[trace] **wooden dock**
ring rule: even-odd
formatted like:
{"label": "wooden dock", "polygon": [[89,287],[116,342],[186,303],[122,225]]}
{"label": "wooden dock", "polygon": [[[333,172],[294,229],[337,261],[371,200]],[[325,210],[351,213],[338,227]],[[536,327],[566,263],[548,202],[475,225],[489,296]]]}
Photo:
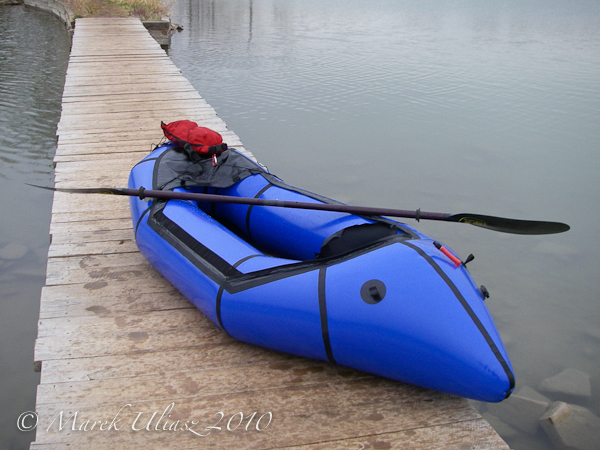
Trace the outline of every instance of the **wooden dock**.
{"label": "wooden dock", "polygon": [[[509,449],[506,444],[465,399],[410,386],[322,362],[298,358],[234,341],[212,324],[152,268],[136,249],[127,198],[121,196],[54,194],[46,285],[42,290],[38,336],[35,348],[36,365],[42,372],[37,394],[38,427],[32,449],[249,449]],[[177,69],[137,19],[78,18],[64,92],[55,163],[56,187],[126,186],[130,168],[162,139],[160,123],[187,118],[221,133],[228,145],[243,148],[240,141]]]}

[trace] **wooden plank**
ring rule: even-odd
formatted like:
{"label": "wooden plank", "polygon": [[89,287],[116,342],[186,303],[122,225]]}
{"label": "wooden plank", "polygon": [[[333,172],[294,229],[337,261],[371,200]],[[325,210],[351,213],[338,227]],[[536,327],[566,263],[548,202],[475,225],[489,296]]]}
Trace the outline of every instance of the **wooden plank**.
{"label": "wooden plank", "polygon": [[[35,343],[35,361],[45,361],[58,359],[87,358],[114,355],[127,355],[144,352],[170,351],[177,349],[205,346],[228,342],[231,338],[219,329],[195,308],[190,308],[155,312],[151,313],[107,318],[100,316],[93,318],[83,316],[69,321],[68,331],[55,328],[64,325],[62,318],[41,319],[40,324],[41,329]],[[132,321],[136,321],[137,327],[126,326]]]}
{"label": "wooden plank", "polygon": [[71,52],[71,58],[83,57],[84,58],[93,58],[97,60],[102,60],[102,58],[106,58],[106,60],[112,60],[120,58],[145,57],[164,57],[164,51],[159,48],[158,49],[154,49],[143,46],[136,48],[126,48],[120,49],[116,48],[113,52],[112,48],[99,47],[90,50],[86,53],[81,53],[86,51],[85,49],[80,51],[77,47],[74,47]]}
{"label": "wooden plank", "polygon": [[[89,206],[89,202],[82,203],[58,202],[56,199],[58,193],[55,193],[55,201],[53,204],[53,214],[60,215],[72,214],[75,216],[86,216],[91,220],[102,221],[112,219],[131,219],[130,211],[128,207],[128,203],[125,197],[120,198],[117,204],[116,197],[97,195],[101,199],[96,202],[97,206],[93,208]],[[83,195],[67,194],[63,194],[73,197],[84,197]]]}
{"label": "wooden plank", "polygon": [[94,126],[100,129],[119,129],[124,131],[128,129],[128,124],[132,121],[136,121],[140,127],[152,128],[156,128],[160,129],[161,122],[168,123],[177,120],[189,120],[199,123],[197,124],[213,122],[220,120],[215,111],[208,108],[203,110],[189,111],[174,110],[170,111],[164,111],[154,110],[146,115],[142,113],[135,114],[131,113],[95,114],[89,114],[83,117],[75,115],[63,115],[59,125],[57,134],[67,133],[71,130],[80,130],[87,131],[93,129]]}
{"label": "wooden plank", "polygon": [[[138,152],[142,151],[148,154],[164,137],[161,132],[153,132],[150,138],[146,137],[138,140],[132,140],[125,142],[108,137],[101,141],[81,142],[65,141],[67,142],[58,142],[56,152],[55,159],[61,157],[66,157],[74,155],[99,155],[98,159],[105,158],[107,154],[113,153],[118,154],[125,153],[130,150]],[[110,157],[114,157],[112,154]]]}
{"label": "wooden plank", "polygon": [[[58,136],[59,140],[63,142],[76,139],[81,139],[82,143],[88,142],[89,136],[100,136],[104,135],[113,136],[109,141],[120,141],[119,137],[131,135],[134,139],[141,139],[147,134],[163,136],[160,118],[149,117],[143,120],[139,120],[135,121],[135,125],[129,127],[123,127],[121,123],[113,123],[112,126],[105,126],[92,129],[88,127],[74,128],[70,128],[67,130],[62,130]],[[225,132],[227,131],[227,127],[224,121],[216,114],[204,114],[200,117],[196,117],[199,126],[204,126]],[[174,117],[178,120],[182,117]],[[94,143],[99,141],[90,141]]]}
{"label": "wooden plank", "polygon": [[139,282],[148,277],[156,276],[149,263],[138,253],[128,253],[116,255],[100,255],[78,256],[66,258],[53,258],[48,261],[46,280],[46,286],[57,285],[87,283],[95,281],[126,280],[133,280]]}
{"label": "wooden plank", "polygon": [[124,79],[142,75],[181,74],[180,70],[173,64],[157,64],[151,60],[128,60],[121,63],[121,71],[115,73],[114,66],[100,62],[74,63],[68,65],[67,72],[67,80],[64,82],[73,85],[80,83],[87,83],[89,79],[101,76],[113,76],[115,80]]}
{"label": "wooden plank", "polygon": [[[103,100],[91,100],[84,103],[74,102],[63,104],[62,115],[75,115],[124,113],[139,112],[146,112],[152,109],[160,111],[162,110],[169,111],[189,111],[198,108],[212,108],[200,96],[191,96],[186,93],[184,96],[178,96],[178,98],[156,98],[140,99],[136,101],[118,99],[109,103]],[[153,106],[150,109],[149,105]]]}
{"label": "wooden plank", "polygon": [[[150,146],[159,142],[163,139],[162,130],[148,129],[128,132],[121,131],[113,132],[105,130],[96,130],[90,133],[79,133],[75,130],[72,132],[58,136],[58,144],[63,146],[60,151],[66,151],[68,145],[77,149],[85,144],[96,144],[96,148],[95,152],[102,151],[104,148],[107,153],[113,151],[122,152],[124,147],[131,141],[136,145],[140,145],[144,144]],[[116,149],[112,146],[120,147]],[[110,143],[114,144],[106,145]]]}
{"label": "wooden plank", "polygon": [[70,59],[68,67],[75,68],[73,69],[80,68],[87,70],[91,74],[94,67],[98,68],[101,66],[112,66],[115,73],[119,72],[124,73],[128,70],[121,71],[117,66],[123,66],[126,68],[143,65],[154,64],[164,65],[171,68],[174,64],[164,52],[160,57],[157,53],[153,55],[135,55],[127,57],[117,56],[119,57],[103,56],[99,56],[75,57]]}
{"label": "wooden plank", "polygon": [[[160,57],[154,56],[141,56],[125,58],[121,57],[117,58],[103,57],[98,56],[92,57],[84,57],[74,58],[70,60],[67,70],[67,75],[73,74],[77,76],[85,75],[88,76],[95,76],[109,73],[108,69],[112,68],[113,73],[122,74],[132,73],[132,71],[137,71],[143,67],[147,67],[150,72],[160,73],[166,70],[172,71],[175,66],[166,54]],[[151,66],[156,66],[155,70],[150,69]]]}
{"label": "wooden plank", "polygon": [[101,162],[95,161],[80,161],[58,162],[55,163],[55,174],[93,172],[98,170],[109,171],[121,169],[129,170],[142,159],[137,152],[128,152],[115,155],[105,155]]}
{"label": "wooden plank", "polygon": [[[95,34],[91,32],[88,36],[82,35],[74,43],[71,49],[76,51],[72,56],[77,56],[81,55],[85,56],[94,55],[98,51],[102,51],[111,56],[116,56],[125,52],[129,53],[132,50],[162,50],[154,39],[143,38],[143,33],[130,33],[104,35],[102,40],[98,40]],[[128,42],[123,37],[136,37]]]}
{"label": "wooden plank", "polygon": [[[148,141],[157,140],[156,137],[163,137],[163,133],[159,123],[152,121],[149,123],[142,123],[136,126],[132,126],[129,131],[118,128],[107,128],[92,130],[87,130],[83,129],[66,131],[59,135],[58,142],[64,144],[90,143],[101,142],[104,140],[115,142],[124,142],[130,139],[136,141],[142,141],[145,137]],[[219,117],[209,120],[202,120],[198,125],[207,127],[219,133],[223,133],[227,131],[226,124]]]}
{"label": "wooden plank", "polygon": [[130,65],[137,66],[147,64],[162,64],[171,65],[172,62],[165,53],[160,56],[157,54],[152,55],[137,55],[113,57],[109,56],[100,56],[102,55],[83,57],[75,57],[70,60],[69,65],[75,68],[81,67],[89,70],[89,73],[92,73],[93,66],[111,66],[115,72],[120,71],[120,65]]}
{"label": "wooden plank", "polygon": [[[503,450],[509,450],[508,445],[499,437],[485,420],[478,419],[449,424],[390,433],[376,434],[355,439],[347,439],[339,441],[331,441],[299,446],[285,447],[289,450],[329,450],[333,448],[404,450],[409,448],[427,450],[463,450],[468,449]],[[469,442],[469,446],[465,446],[465,442]]]}
{"label": "wooden plank", "polygon": [[202,346],[177,348],[166,351],[154,351],[131,353],[125,358],[120,355],[113,355],[52,360],[44,361],[41,376],[41,383],[47,384],[107,379],[116,379],[134,377],[145,375],[164,375],[176,373],[186,370],[207,370],[219,368],[244,367],[259,365],[271,365],[292,364],[300,358],[290,355],[242,343],[238,341],[230,340],[225,342],[215,343],[208,343]]}
{"label": "wooden plank", "polygon": [[[95,29],[99,29],[103,35],[110,31],[114,32],[121,29],[128,30],[141,30],[140,26],[141,24],[138,19],[132,17],[118,18],[118,19],[111,17],[95,17],[92,19],[77,19],[76,24],[78,32],[85,30]],[[107,28],[107,26],[111,26],[113,28]]]}
{"label": "wooden plank", "polygon": [[[126,153],[130,151],[135,152],[145,151],[146,153],[150,153],[154,147],[148,144],[148,138],[125,142],[112,139],[107,139],[103,141],[84,142],[78,143],[73,142],[65,143],[57,142],[57,152],[66,153],[76,153],[76,151],[98,154],[101,154],[104,149],[106,154],[111,153]],[[124,155],[107,155],[100,157],[104,158],[117,158]],[[163,137],[162,132],[153,132],[153,138],[157,134]]]}
{"label": "wooden plank", "polygon": [[81,87],[113,86],[138,84],[137,83],[145,84],[154,82],[158,79],[162,82],[181,83],[181,73],[174,69],[168,72],[156,73],[148,73],[132,74],[128,73],[116,75],[110,74],[101,75],[96,72],[89,72],[88,76],[81,75],[76,77],[69,77],[69,81],[65,83],[65,89],[73,89]]}
{"label": "wooden plank", "polygon": [[[320,450],[343,449],[376,449],[399,450],[412,449],[435,450],[465,450],[466,448],[492,450],[508,450],[509,448],[495,433],[489,424],[482,419],[424,428],[419,428],[391,433],[375,434],[355,439],[321,442],[299,446],[284,447],[289,450]],[[31,450],[43,448],[47,450],[63,450],[63,444],[39,444],[33,443]],[[473,442],[472,446],[466,447],[464,442]]]}
{"label": "wooden plank", "polygon": [[[57,175],[55,182],[57,188],[99,187],[127,187],[129,173],[129,169],[125,168],[120,168],[119,170],[115,170],[112,176],[106,172],[102,173],[92,174],[86,177],[77,178],[74,173],[67,172]],[[94,207],[94,202],[99,201],[105,201],[104,196],[97,194],[85,194],[71,193],[70,196],[79,198],[83,201],[84,199],[91,203],[91,207]],[[112,201],[116,205],[126,200],[126,198],[113,198]]]}
{"label": "wooden plank", "polygon": [[119,316],[147,312],[166,310],[193,308],[191,304],[162,277],[156,277],[146,281],[141,288],[132,288],[130,281],[112,282],[96,282],[63,286],[46,286],[42,289],[39,318],[44,319],[60,317],[99,316]]}
{"label": "wooden plank", "polygon": [[48,252],[48,258],[68,257],[75,256],[113,254],[132,253],[138,251],[135,241],[132,239],[111,239],[106,241],[82,243],[54,244],[54,240]]}
{"label": "wooden plank", "polygon": [[[272,423],[262,432],[250,432],[240,429],[210,434],[202,438],[204,448],[229,449],[286,448],[292,441],[298,446],[351,438],[356,439],[371,435],[397,432],[400,418],[405,430],[420,429],[425,424],[436,426],[452,423],[479,420],[478,414],[465,400],[372,377],[361,379],[308,385],[279,387],[263,390],[253,390],[236,393],[186,397],[169,403],[162,400],[142,402],[131,400],[131,407],[120,408],[125,405],[101,405],[74,409],[60,403],[43,405],[38,412],[42,418],[43,433],[37,432],[36,441],[53,443],[67,440],[73,445],[84,445],[92,438],[95,446],[124,449],[139,448],[139,434],[130,428],[138,412],[143,413],[145,426],[154,411],[159,415],[172,404],[170,424],[175,420],[198,420],[197,430],[204,431],[216,422],[214,414],[221,410],[229,418],[240,411],[247,414],[256,411],[261,415],[270,412],[273,418]],[[123,426],[117,433],[94,431],[83,433],[69,429],[58,431],[56,426],[45,425],[62,411],[71,413],[78,412],[79,420],[105,420],[120,411]],[[166,445],[173,437],[171,433],[150,432],[156,424],[151,424],[144,436],[144,442],[152,448]],[[198,436],[190,433],[179,433],[177,437],[177,448],[198,448]],[[386,399],[382,403],[373,399]]]}
{"label": "wooden plank", "polygon": [[56,237],[64,233],[72,234],[74,232],[82,233],[84,235],[79,235],[72,238],[73,243],[82,242],[86,242],[84,238],[85,233],[94,233],[99,238],[107,232],[117,232],[121,230],[127,230],[131,231],[132,227],[132,222],[130,217],[122,218],[107,219],[99,221],[90,218],[88,214],[66,213],[61,214],[56,214],[51,223],[50,228],[50,233]]}
{"label": "wooden plank", "polygon": [[77,30],[79,34],[78,37],[84,37],[89,35],[94,36],[102,40],[108,35],[128,35],[133,34],[138,36],[142,39],[146,39],[150,37],[143,26],[132,17],[124,18],[120,18],[116,21],[112,20],[114,17],[103,18],[99,17],[95,17],[93,21],[86,19],[81,19],[77,20]]}
{"label": "wooden plank", "polygon": [[94,89],[88,89],[84,86],[78,86],[77,89],[73,88],[66,89],[63,93],[63,101],[68,102],[70,98],[75,98],[80,101],[85,98],[102,98],[102,100],[110,101],[114,99],[118,100],[124,96],[134,98],[136,97],[140,99],[147,95],[160,95],[163,99],[168,99],[172,93],[176,92],[180,94],[185,93],[193,94],[196,90],[191,85],[184,83],[147,83],[143,85],[143,89],[139,90],[134,94],[124,86],[122,89],[113,89],[109,90],[98,87]]}
{"label": "wooden plank", "polygon": [[173,102],[180,99],[184,99],[201,98],[197,92],[193,90],[180,91],[175,89],[169,89],[166,85],[164,90],[151,92],[149,91],[139,91],[131,92],[126,95],[112,95],[106,94],[102,96],[76,96],[64,96],[62,100],[63,104],[74,102],[102,101],[112,103],[142,102],[146,101],[147,106],[151,105],[154,101],[160,100],[171,101]]}
{"label": "wooden plank", "polygon": [[[75,162],[96,161],[96,163],[101,164],[101,161],[106,157],[107,153],[77,154],[70,153],[70,154],[55,155],[53,159],[55,164],[62,162]],[[130,148],[128,145],[125,149],[121,146],[123,152],[114,152],[110,153],[110,158],[127,157],[129,156],[136,157],[140,160],[148,154],[150,149],[145,144],[141,147],[135,148]]]}
{"label": "wooden plank", "polygon": [[[119,197],[104,195],[90,195],[74,194],[59,192],[55,192],[54,195],[52,213],[71,212],[100,211],[114,211],[115,215],[113,218],[120,218],[130,216],[129,207],[129,203],[127,197]],[[126,212],[126,216],[116,215],[122,212]],[[58,187],[65,186],[64,183],[56,186]],[[118,180],[117,183],[122,184],[122,180]]]}
{"label": "wooden plank", "polygon": [[48,251],[48,258],[62,258],[73,256],[98,255],[120,253],[132,253],[138,251],[133,236],[133,230],[119,230],[101,231],[83,232],[77,231],[60,233],[52,235],[52,242]]}
{"label": "wooden plank", "polygon": [[63,111],[59,129],[57,134],[61,134],[63,128],[70,128],[74,129],[83,128],[89,128],[96,123],[98,128],[111,127],[118,126],[125,129],[127,122],[138,121],[145,123],[153,122],[153,125],[160,129],[160,123],[163,122],[167,123],[174,120],[180,120],[184,119],[191,120],[196,122],[208,119],[213,119],[218,116],[214,110],[208,106],[198,107],[193,109],[182,106],[176,107],[166,103],[162,109],[155,105],[146,103],[144,108],[139,108],[138,110],[124,111],[116,104],[113,111],[108,112],[102,109],[101,104],[98,109],[83,109],[75,108],[71,111]]}
{"label": "wooden plank", "polygon": [[[88,139],[81,141],[70,139],[61,139],[59,136],[56,153],[60,156],[76,154],[122,153],[131,148],[137,151],[145,149],[149,152],[156,144],[164,139],[162,131],[158,126],[158,131],[153,129],[146,137],[143,133],[132,136],[131,140],[125,141],[109,133],[98,133],[104,139]],[[224,131],[219,131],[225,142],[232,147],[243,148],[239,137],[229,130]]]}
{"label": "wooden plank", "polygon": [[[64,179],[75,178],[73,179],[81,178],[82,171],[92,174],[92,177],[97,176],[103,176],[110,173],[123,172],[129,173],[132,167],[136,165],[147,153],[141,155],[134,153],[127,153],[128,159],[124,157],[115,159],[110,154],[106,155],[104,159],[95,161],[83,161],[55,162],[55,181],[59,182]],[[119,179],[121,178],[119,173]]]}
{"label": "wooden plank", "polygon": [[155,400],[176,400],[180,398],[237,393],[253,390],[264,390],[289,386],[298,386],[329,382],[339,383],[349,380],[371,378],[372,376],[362,372],[320,361],[298,358],[294,363],[266,360],[261,364],[241,366],[224,366],[207,368],[199,367],[187,367],[185,371],[169,373],[141,374],[131,377],[108,378],[64,383],[40,384],[37,393],[37,405],[56,403],[56,399],[60,399],[60,404],[66,407],[89,407],[110,404],[125,404],[133,398],[143,398]]}
{"label": "wooden plank", "polygon": [[[70,153],[55,155],[54,160],[55,163],[64,162],[73,162],[96,161],[98,164],[107,157],[114,158],[126,157],[130,155],[132,156],[136,155],[138,161],[145,157],[149,152],[147,144],[133,148],[128,152],[130,146],[124,147],[122,143],[112,143],[117,147],[115,151],[100,153],[71,153],[71,151],[82,151],[76,146],[69,147]],[[251,159],[255,159],[251,153],[241,145],[232,145],[231,142],[240,142],[239,138],[232,132],[222,133],[223,137],[228,146],[248,155]]]}
{"label": "wooden plank", "polygon": [[[73,242],[80,242],[75,239],[97,231],[98,236],[90,237],[90,239],[96,239],[100,240],[105,233],[112,231],[118,233],[123,230],[131,229],[131,218],[130,214],[124,215],[120,217],[115,217],[103,212],[96,214],[89,212],[66,212],[53,214],[57,218],[51,222],[50,234],[57,237],[60,243],[66,243],[66,240],[60,241],[60,234],[66,234],[81,233],[77,235],[74,235]],[[96,229],[86,227],[86,224],[95,222],[99,223]],[[114,228],[110,230],[105,228],[112,223],[116,224]],[[78,228],[78,223],[82,223],[82,229]],[[130,224],[127,226],[122,224]],[[65,239],[69,239],[66,235]]]}
{"label": "wooden plank", "polygon": [[[207,104],[192,108],[188,107],[176,106],[167,101],[162,108],[146,103],[145,108],[141,108],[137,111],[123,111],[119,108],[115,107],[115,111],[107,112],[101,108],[102,104],[97,110],[90,109],[69,111],[64,111],[61,118],[62,126],[69,125],[76,127],[86,127],[85,123],[99,119],[103,121],[108,121],[117,122],[117,120],[134,121],[140,120],[147,121],[152,120],[165,121],[165,115],[186,115],[189,120],[194,120],[194,116],[200,119],[207,117],[210,118],[217,116],[216,112]],[[79,125],[82,121],[84,125]]]}
{"label": "wooden plank", "polygon": [[[109,64],[120,63],[132,63],[137,64],[146,61],[153,61],[156,63],[171,65],[173,64],[166,53],[157,51],[149,55],[147,54],[142,54],[132,55],[128,57],[105,55],[74,55],[69,61],[69,65],[82,65],[90,63],[96,63],[100,62]],[[128,39],[135,40],[139,38],[134,37],[130,38],[126,35],[121,37],[123,39]]]}
{"label": "wooden plank", "polygon": [[66,187],[69,182],[71,187],[75,186],[83,188],[106,186],[110,187],[117,180],[121,180],[121,185],[125,185],[127,181],[129,173],[129,168],[121,168],[112,174],[108,173],[100,173],[92,175],[83,180],[75,173],[69,172],[55,175],[55,183],[60,183],[60,186]]}
{"label": "wooden plank", "polygon": [[[132,315],[102,316],[94,315],[80,316],[75,319],[68,317],[59,317],[47,319],[41,319],[38,324],[38,338],[61,338],[71,336],[82,341],[94,341],[94,335],[105,335],[109,340],[104,343],[106,347],[111,348],[110,343],[115,343],[115,348],[121,347],[116,337],[121,334],[126,335],[144,328],[148,333],[165,334],[175,332],[180,333],[183,328],[192,327],[195,332],[191,335],[202,335],[218,336],[217,341],[221,341],[221,336],[230,339],[200,312],[194,308],[176,310],[154,311]],[[149,350],[157,351],[161,347],[156,347]],[[66,348],[67,346],[61,345],[57,348]]]}
{"label": "wooden plank", "polygon": [[133,86],[141,93],[166,92],[176,91],[180,92],[195,91],[194,87],[186,80],[174,80],[170,77],[165,76],[162,80],[152,80],[144,83],[102,84],[81,84],[74,86],[65,86],[63,93],[63,98],[68,97],[76,97],[100,95],[119,95],[131,93]]}
{"label": "wooden plank", "polygon": [[[164,57],[165,53],[157,42],[146,33],[135,26],[129,29],[124,29],[110,33],[104,33],[102,29],[87,29],[79,30],[78,39],[74,40],[71,50],[71,60],[76,60],[79,58],[87,58],[97,56],[103,56],[113,58],[117,58],[124,55],[136,57],[141,55],[148,56]],[[102,38],[98,39],[101,33]]]}

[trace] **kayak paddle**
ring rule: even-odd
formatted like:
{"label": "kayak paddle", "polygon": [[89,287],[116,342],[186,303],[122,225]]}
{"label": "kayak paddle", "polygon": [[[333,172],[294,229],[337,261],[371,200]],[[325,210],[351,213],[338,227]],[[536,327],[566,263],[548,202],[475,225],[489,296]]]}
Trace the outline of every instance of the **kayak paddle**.
{"label": "kayak paddle", "polygon": [[250,205],[282,207],[347,213],[366,216],[386,216],[430,220],[464,223],[500,232],[527,235],[538,235],[559,233],[568,231],[571,227],[565,223],[541,221],[519,220],[478,214],[462,213],[456,214],[416,211],[382,208],[353,206],[342,204],[332,204],[286,201],[272,200],[199,193],[155,190],[148,190],[143,187],[136,189],[114,188],[85,188],[75,189],[43,187],[29,184],[31,186],[61,192],[87,194],[101,194],[135,196],[141,198],[172,199]]}

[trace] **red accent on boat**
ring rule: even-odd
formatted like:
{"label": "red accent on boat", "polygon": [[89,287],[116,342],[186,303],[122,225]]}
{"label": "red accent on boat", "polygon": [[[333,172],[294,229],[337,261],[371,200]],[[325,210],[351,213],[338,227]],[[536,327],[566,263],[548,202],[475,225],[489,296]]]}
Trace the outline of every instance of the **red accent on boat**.
{"label": "red accent on boat", "polygon": [[441,244],[438,242],[434,242],[434,245],[455,264],[456,268],[462,264],[462,261],[455,256]]}

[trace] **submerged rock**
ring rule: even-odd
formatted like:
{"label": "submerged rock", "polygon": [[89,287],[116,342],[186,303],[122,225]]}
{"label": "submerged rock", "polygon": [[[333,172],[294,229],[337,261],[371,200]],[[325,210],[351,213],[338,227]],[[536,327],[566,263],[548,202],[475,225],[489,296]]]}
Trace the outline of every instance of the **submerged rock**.
{"label": "submerged rock", "polygon": [[578,450],[597,450],[600,442],[600,418],[586,408],[561,402],[554,402],[549,409],[540,419],[541,426],[557,448],[561,449]]}
{"label": "submerged rock", "polygon": [[25,245],[17,243],[9,243],[0,249],[0,260],[17,260],[22,258],[29,252],[29,248]]}
{"label": "submerged rock", "polygon": [[520,432],[500,418],[488,412],[486,412],[481,415],[503,439],[517,439]]}
{"label": "submerged rock", "polygon": [[534,434],[539,426],[539,419],[547,410],[551,402],[549,399],[540,394],[530,387],[524,386],[495,408],[493,413],[504,422],[520,430],[529,434]]}
{"label": "submerged rock", "polygon": [[576,402],[589,400],[591,396],[591,388],[590,375],[582,371],[573,368],[569,368],[552,377],[544,379],[540,385],[540,390],[567,401],[574,401]]}

